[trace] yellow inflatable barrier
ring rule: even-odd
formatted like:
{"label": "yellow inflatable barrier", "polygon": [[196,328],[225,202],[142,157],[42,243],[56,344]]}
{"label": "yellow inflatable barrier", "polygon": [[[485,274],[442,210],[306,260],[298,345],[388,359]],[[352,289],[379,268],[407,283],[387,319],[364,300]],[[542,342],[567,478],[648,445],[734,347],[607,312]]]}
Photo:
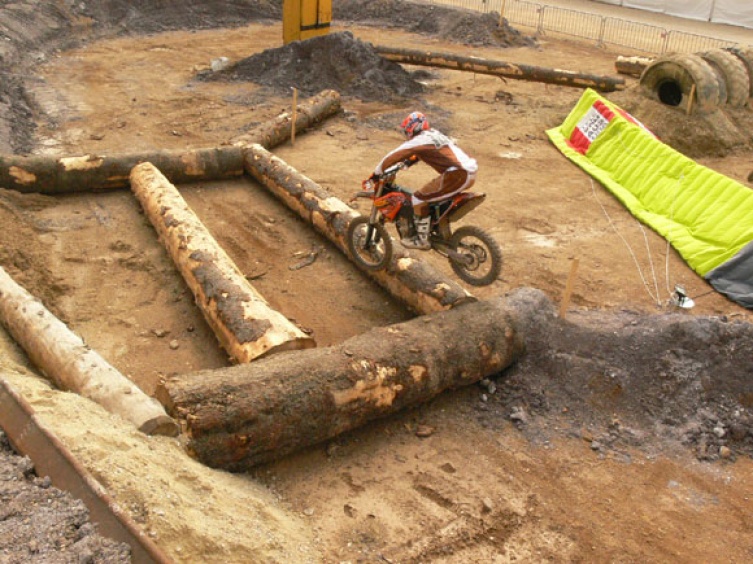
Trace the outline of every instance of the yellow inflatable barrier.
{"label": "yellow inflatable barrier", "polygon": [[594,91],[588,88],[561,126],[546,131],[550,140],[567,157],[609,189],[635,216],[667,239],[693,270],[706,279],[718,291],[745,307],[753,308],[753,191],[743,184],[699,164],[663,143],[632,116]]}

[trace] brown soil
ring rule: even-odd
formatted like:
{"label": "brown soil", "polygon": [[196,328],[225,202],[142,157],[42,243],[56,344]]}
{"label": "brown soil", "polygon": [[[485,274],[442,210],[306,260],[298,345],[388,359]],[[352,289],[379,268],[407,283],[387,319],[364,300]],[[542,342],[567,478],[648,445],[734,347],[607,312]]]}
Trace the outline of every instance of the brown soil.
{"label": "brown soil", "polygon": [[[488,193],[487,202],[466,220],[489,230],[502,245],[506,261],[500,281],[470,292],[482,299],[508,294],[525,300],[527,286],[548,295],[552,305],[528,316],[528,354],[516,366],[488,381],[439,397],[415,410],[373,424],[241,476],[207,469],[185,456],[178,440],[144,437],[88,401],[49,389],[5,334],[0,331],[0,373],[22,391],[37,412],[151,538],[176,561],[275,562],[719,561],[742,562],[753,558],[753,424],[751,416],[751,313],[712,291],[656,234],[643,229],[612,197],[554,149],[543,132],[561,123],[581,94],[575,89],[447,71],[404,70],[422,91],[374,99],[351,90],[343,99],[344,112],[274,153],[345,201],[400,138],[393,129],[408,110],[420,109],[480,162],[478,190]],[[279,16],[278,2],[232,2],[222,15],[198,0],[165,10],[163,3],[108,1],[45,16],[75,22],[69,43],[35,29],[14,42],[37,58],[9,51],[5,59],[27,91],[22,97],[3,89],[3,147],[57,155],[120,153],[163,148],[209,147],[223,144],[290,106],[292,96],[248,80],[205,80],[212,60],[224,57],[237,64],[282,46],[279,21],[252,21]],[[0,265],[115,366],[151,394],[162,377],[227,366],[228,361],[133,196],[128,191],[54,197],[0,191]],[[256,183],[247,180],[181,185],[181,193],[269,304],[312,333],[321,348],[411,316]],[[458,53],[598,74],[613,74],[614,53],[556,39],[510,47],[481,41],[472,49],[406,19],[407,30],[347,22],[366,18],[378,22],[377,8],[406,9],[400,2],[343,2],[333,32],[347,31],[367,51],[369,43]],[[751,111],[695,119],[648,102],[632,90],[610,96],[666,140],[707,165],[744,183],[751,169]],[[27,562],[34,556],[18,535],[0,535],[0,560]],[[574,259],[579,260],[571,306],[564,321],[556,314]],[[693,310],[675,310],[667,301],[677,282],[698,302]],[[423,166],[404,172],[404,184],[418,186],[432,176]],[[310,89],[344,87],[342,75],[319,74],[340,84],[310,81]],[[331,60],[309,52],[308,67],[324,69]],[[31,511],[25,518],[0,520],[19,529],[36,518]],[[12,480],[3,482],[1,511],[12,498]],[[433,14],[439,30],[461,18]],[[431,254],[425,258],[451,277],[448,264]],[[72,537],[53,528],[28,535]],[[314,249],[316,261],[299,267]]]}

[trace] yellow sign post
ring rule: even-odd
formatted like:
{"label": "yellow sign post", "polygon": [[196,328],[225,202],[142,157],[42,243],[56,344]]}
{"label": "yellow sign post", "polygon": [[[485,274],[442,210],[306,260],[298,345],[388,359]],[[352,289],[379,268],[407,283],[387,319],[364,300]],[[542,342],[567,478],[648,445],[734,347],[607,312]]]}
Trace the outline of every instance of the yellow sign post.
{"label": "yellow sign post", "polygon": [[332,0],[283,0],[283,43],[287,44],[291,42],[328,34],[330,26],[332,11]]}

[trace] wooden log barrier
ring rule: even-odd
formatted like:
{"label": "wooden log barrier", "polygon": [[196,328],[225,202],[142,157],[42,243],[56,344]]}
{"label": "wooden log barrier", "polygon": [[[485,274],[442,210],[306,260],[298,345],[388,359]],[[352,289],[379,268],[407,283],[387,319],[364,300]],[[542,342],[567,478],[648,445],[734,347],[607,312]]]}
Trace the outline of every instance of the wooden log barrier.
{"label": "wooden log barrier", "polygon": [[[340,249],[347,254],[345,235],[351,220],[360,214],[286,163],[259,145],[252,145],[246,148],[245,166],[248,173],[260,182],[282,201]],[[387,270],[366,272],[396,298],[418,313],[424,314],[450,308],[476,299],[458,284],[435,270],[424,261],[416,260],[395,244],[393,260]]]}
{"label": "wooden log barrier", "polygon": [[316,347],[315,341],[280,313],[270,307],[266,301],[248,282],[244,276],[196,216],[176,189],[152,163],[143,163],[133,168],[131,176],[132,189],[195,297],[196,302],[222,346],[236,363],[247,363],[265,355],[281,351]]}
{"label": "wooden log barrier", "polygon": [[[0,155],[0,187],[27,193],[55,194],[88,191],[103,191],[128,188],[131,169],[142,162],[150,162],[158,168],[171,183],[178,184],[208,180],[215,180],[242,176],[244,172],[242,146],[248,143],[258,143],[269,149],[286,141],[291,135],[291,112],[284,112],[277,117],[254,128],[228,146],[188,150],[157,151],[126,154],[69,156],[65,157]],[[302,132],[338,112],[340,108],[340,96],[336,91],[326,90],[304,101],[297,106],[296,131]]]}
{"label": "wooden log barrier", "polygon": [[225,146],[216,148],[179,151],[161,151],[114,155],[90,155],[64,157],[0,155],[0,187],[27,193],[37,192],[47,194],[56,194],[76,192],[105,191],[127,187],[131,168],[142,162],[153,162],[172,182],[181,183],[210,179],[232,178],[243,175],[242,153],[237,147]]}
{"label": "wooden log barrier", "polygon": [[625,89],[625,82],[623,78],[586,74],[573,71],[525,65],[458,55],[450,53],[427,52],[418,50],[395,48],[383,46],[374,46],[377,53],[384,58],[398,63],[452,69],[515,79],[582,88],[592,88],[605,93]]}
{"label": "wooden log barrier", "polygon": [[429,400],[444,391],[468,385],[500,372],[519,358],[524,352],[523,338],[517,329],[518,315],[504,298],[495,298],[420,317],[407,322],[373,330],[331,347],[279,354],[248,365],[182,375],[166,380],[160,392],[171,414],[185,420],[188,452],[207,465],[233,471],[245,471],[257,464],[272,461],[302,448],[317,444],[370,421]]}
{"label": "wooden log barrier", "polygon": [[167,415],[162,405],[155,399],[150,397],[87,345],[40,302],[19,285],[0,266],[0,321],[17,343],[24,349],[32,362],[59,388],[75,392],[101,405],[104,409],[133,423],[138,429],[146,434],[176,436],[179,430],[177,423]]}
{"label": "wooden log barrier", "polygon": [[649,57],[633,56],[618,56],[615,61],[615,69],[618,73],[640,78],[643,72],[654,59]]}
{"label": "wooden log barrier", "polygon": [[[267,149],[280,145],[290,139],[293,131],[297,133],[302,132],[329,117],[338,113],[341,107],[341,102],[339,93],[333,90],[325,90],[295,106],[292,112],[284,112],[274,119],[260,125],[244,135],[236,138],[232,141],[233,145],[241,147],[251,144],[258,144]],[[295,122],[293,125],[293,116],[295,116]]]}

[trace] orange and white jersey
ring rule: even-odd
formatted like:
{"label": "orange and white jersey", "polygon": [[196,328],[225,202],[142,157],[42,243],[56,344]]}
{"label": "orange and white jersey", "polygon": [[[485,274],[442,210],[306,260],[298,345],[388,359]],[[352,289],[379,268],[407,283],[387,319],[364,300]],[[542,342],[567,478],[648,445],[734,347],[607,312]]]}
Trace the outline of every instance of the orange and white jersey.
{"label": "orange and white jersey", "polygon": [[448,137],[437,130],[429,129],[420,133],[402,144],[385,156],[375,169],[375,174],[379,175],[386,169],[399,162],[414,156],[430,166],[440,174],[450,171],[463,170],[471,174],[475,173],[478,168],[476,160],[470,157]]}

